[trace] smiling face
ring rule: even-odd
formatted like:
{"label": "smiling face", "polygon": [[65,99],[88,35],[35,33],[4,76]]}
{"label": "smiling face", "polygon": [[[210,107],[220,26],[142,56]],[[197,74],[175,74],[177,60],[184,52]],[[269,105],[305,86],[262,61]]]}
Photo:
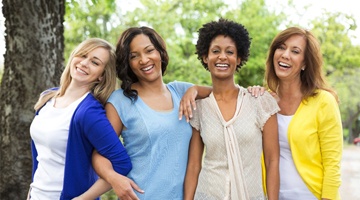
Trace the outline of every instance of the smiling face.
{"label": "smiling face", "polygon": [[305,51],[306,45],[306,41],[302,36],[298,35],[294,35],[290,37],[282,44],[275,50],[273,62],[275,70],[276,75],[278,76],[280,80],[300,80],[300,72],[305,69],[304,60]]}
{"label": "smiling face", "polygon": [[75,56],[71,61],[71,67],[70,74],[72,78],[72,81],[77,83],[81,85],[87,85],[87,86],[93,83],[101,80],[106,65],[109,60],[109,51],[104,48],[98,47],[84,55],[80,56]]}
{"label": "smiling face", "polygon": [[208,55],[203,57],[203,61],[208,65],[208,68],[211,73],[212,77],[225,78],[229,77],[233,78],[233,76],[236,70],[236,66],[240,63],[240,59],[237,55],[237,50],[236,46],[234,42],[230,37],[226,37],[223,35],[219,35],[213,39],[211,43],[209,48]]}
{"label": "smiling face", "polygon": [[131,41],[130,46],[130,66],[132,70],[139,80],[140,81],[148,81],[150,82],[156,80],[161,79],[162,75],[161,62],[161,57],[159,52],[151,42],[148,36],[142,34],[138,34],[140,35],[135,36],[133,40]]}

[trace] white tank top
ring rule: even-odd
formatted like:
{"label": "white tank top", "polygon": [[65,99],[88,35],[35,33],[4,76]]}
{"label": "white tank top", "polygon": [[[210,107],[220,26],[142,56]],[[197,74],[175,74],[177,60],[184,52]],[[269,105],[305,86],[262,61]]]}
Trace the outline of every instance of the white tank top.
{"label": "white tank top", "polygon": [[280,154],[280,161],[279,165],[280,177],[280,185],[279,200],[297,200],[301,199],[312,200],[318,200],[310,191],[300,176],[294,164],[287,136],[289,123],[294,116],[287,116],[277,113],[278,127],[279,136]]}
{"label": "white tank top", "polygon": [[60,195],[63,187],[65,160],[69,129],[70,122],[74,112],[80,102],[85,98],[88,93],[87,93],[75,101],[65,108],[55,108],[54,105],[55,99],[50,99],[35,117],[30,127],[30,134],[35,144],[38,155],[36,159],[38,162],[38,166],[35,172],[31,186],[30,200],[47,200],[60,199]]}

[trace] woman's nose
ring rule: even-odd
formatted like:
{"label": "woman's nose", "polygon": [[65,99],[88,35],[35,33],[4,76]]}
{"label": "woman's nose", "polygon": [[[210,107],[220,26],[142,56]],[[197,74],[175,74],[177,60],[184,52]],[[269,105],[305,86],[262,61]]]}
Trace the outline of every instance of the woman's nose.
{"label": "woman's nose", "polygon": [[145,55],[143,56],[141,56],[140,59],[140,64],[146,64],[149,60],[149,58]]}
{"label": "woman's nose", "polygon": [[285,50],[285,52],[284,50],[281,56],[283,57],[281,58],[285,58],[288,59],[289,57],[289,50]]}
{"label": "woman's nose", "polygon": [[83,66],[87,66],[88,62],[88,60],[86,59],[83,60],[79,63]]}
{"label": "woman's nose", "polygon": [[219,57],[219,59],[226,59],[226,53],[224,52],[220,52]]}

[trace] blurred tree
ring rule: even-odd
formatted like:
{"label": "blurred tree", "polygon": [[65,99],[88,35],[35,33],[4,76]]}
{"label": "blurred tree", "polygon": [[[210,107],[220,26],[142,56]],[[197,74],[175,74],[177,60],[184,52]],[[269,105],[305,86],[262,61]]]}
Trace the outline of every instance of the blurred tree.
{"label": "blurred tree", "polygon": [[4,72],[1,83],[0,120],[0,195],[1,199],[26,199],[27,194],[31,180],[31,165],[30,140],[29,127],[34,115],[33,107],[41,91],[47,88],[57,85],[62,71],[63,61],[63,49],[64,45],[63,34],[63,19],[65,8],[65,4],[64,0],[53,1],[39,0],[26,1],[20,0],[3,0],[3,14],[5,18],[5,25],[6,29],[5,33],[6,51],[5,55]]}
{"label": "blurred tree", "polygon": [[121,23],[122,13],[121,9],[116,4],[115,0],[66,0],[66,11],[64,19],[65,19],[64,25],[65,27],[64,38],[65,36],[65,51],[64,55],[67,60],[71,52],[75,47],[77,45],[84,40],[90,37],[97,37],[105,39],[114,44],[120,34]]}
{"label": "blurred tree", "polygon": [[[360,115],[360,100],[359,96],[360,92],[360,88],[357,86],[360,75],[360,68],[358,67],[356,68],[348,68],[341,71],[338,70],[333,72],[330,79],[331,83],[336,89],[338,94],[340,98],[340,106],[343,124],[343,128],[348,130],[348,134],[344,136],[347,143],[352,143],[353,139],[359,136],[360,131],[359,130],[360,128],[358,123]],[[357,50],[360,51],[360,48]]]}
{"label": "blurred tree", "polygon": [[[249,32],[250,36],[252,40],[249,59],[245,66],[242,67],[236,77],[236,81],[241,85],[245,87],[255,85],[262,85],[265,69],[265,63],[269,46],[275,36],[279,31],[279,27],[284,21],[284,15],[282,11],[278,9],[278,13],[268,10],[268,6],[266,5],[264,0],[244,0],[240,5],[230,9],[226,14],[225,17],[236,21],[242,23],[246,27]],[[290,3],[288,8],[291,6]]]}

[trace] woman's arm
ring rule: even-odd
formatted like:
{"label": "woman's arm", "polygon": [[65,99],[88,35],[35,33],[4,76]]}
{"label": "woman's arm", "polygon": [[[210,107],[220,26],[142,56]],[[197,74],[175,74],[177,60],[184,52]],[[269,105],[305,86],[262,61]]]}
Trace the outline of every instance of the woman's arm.
{"label": "woman's arm", "polygon": [[278,128],[276,115],[272,115],[267,121],[264,126],[263,131],[263,144],[264,158],[266,170],[266,180],[267,196],[269,200],[277,200],[279,193],[279,184],[280,180],[279,175],[279,151]]}
{"label": "woman's arm", "polygon": [[343,145],[343,133],[342,126],[341,117],[338,105],[335,98],[330,94],[328,94],[322,98],[322,104],[318,114],[318,132],[320,147],[323,169],[323,178],[321,195],[322,199],[336,199],[339,194],[339,190],[341,182],[341,164]]}
{"label": "woman's arm", "polygon": [[[139,188],[132,180],[114,171],[110,161],[96,152],[94,152],[93,155],[93,167],[100,177],[104,178],[107,183],[111,185],[115,192],[117,196],[121,199],[133,199],[137,200],[139,199],[134,192],[133,189],[141,193],[145,192]],[[98,191],[98,188],[93,188],[93,190],[97,189]],[[104,187],[104,185],[101,186]]]}
{"label": "woman's arm", "polygon": [[106,180],[100,178],[85,192],[79,196],[72,199],[73,200],[84,200],[95,199],[99,197],[103,194],[111,189],[111,185],[105,181]]}
{"label": "woman's arm", "polygon": [[179,120],[181,120],[183,115],[185,116],[187,122],[189,122],[190,118],[192,118],[192,109],[196,110],[196,105],[195,100],[198,99],[202,99],[208,97],[212,91],[212,87],[206,86],[202,86],[194,85],[187,90],[183,96],[180,102],[179,111]]}
{"label": "woman's arm", "polygon": [[[120,174],[115,171],[112,164],[108,159],[101,155],[95,150],[92,157],[92,164],[95,171],[101,178],[97,181],[84,193],[75,199],[94,199],[98,197],[109,190],[113,187],[114,191],[119,198],[124,199],[128,199],[129,197],[133,199],[138,199],[136,195],[133,190],[133,188],[141,192],[141,191],[133,181],[126,177]],[[108,103],[105,107],[106,111],[106,116],[109,120],[112,127],[115,131],[118,137],[114,137],[115,140],[119,140],[119,136],[121,132],[122,128],[122,124],[120,118],[117,113],[115,109],[112,105]]]}
{"label": "woman's arm", "polygon": [[184,185],[184,199],[187,200],[193,200],[198,181],[198,177],[201,169],[202,158],[204,149],[204,144],[201,138],[200,134],[199,130],[198,132],[195,128],[192,128],[193,131],[191,141],[190,139],[189,154],[188,163],[187,168]]}
{"label": "woman's arm", "polygon": [[[138,199],[136,195],[133,190],[134,189],[141,193],[144,192],[130,179],[118,173],[114,170],[110,161],[95,151],[93,154],[93,159],[92,163],[95,170],[98,175],[111,185],[118,197],[122,199],[126,199],[129,198],[134,199]],[[122,122],[116,110],[112,104],[107,103],[105,107],[107,118],[108,118],[116,133],[119,136],[123,127]]]}

